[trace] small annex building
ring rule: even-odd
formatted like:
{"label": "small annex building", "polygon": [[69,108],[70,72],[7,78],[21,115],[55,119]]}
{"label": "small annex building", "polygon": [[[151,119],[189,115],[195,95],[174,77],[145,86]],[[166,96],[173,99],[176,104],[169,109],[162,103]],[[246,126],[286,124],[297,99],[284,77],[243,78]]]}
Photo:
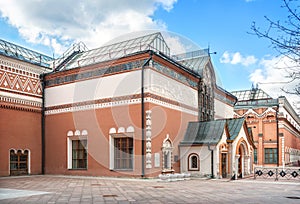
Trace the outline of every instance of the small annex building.
{"label": "small annex building", "polygon": [[246,175],[248,175],[252,172],[253,166],[252,158],[254,147],[251,131],[247,127],[246,122],[244,118],[240,118],[236,119],[221,119],[212,121],[200,122],[190,122],[187,129],[183,140],[179,146],[182,157],[181,164],[181,172],[186,172],[196,176],[209,176],[213,175],[214,178],[230,178],[237,179],[238,177],[242,178]]}

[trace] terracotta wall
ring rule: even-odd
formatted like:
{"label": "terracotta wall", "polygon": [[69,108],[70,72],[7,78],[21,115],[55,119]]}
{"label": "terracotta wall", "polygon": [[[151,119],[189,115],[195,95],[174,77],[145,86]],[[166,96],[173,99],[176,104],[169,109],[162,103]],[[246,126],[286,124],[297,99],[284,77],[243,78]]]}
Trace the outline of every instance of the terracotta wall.
{"label": "terracotta wall", "polygon": [[[103,108],[94,110],[90,110],[49,115],[46,116],[46,155],[45,164],[46,174],[90,175],[105,176],[135,176],[139,177],[141,174],[141,113],[141,108],[140,104],[133,104],[131,105],[118,106],[111,108]],[[145,103],[145,111],[150,109],[152,112],[151,116],[152,126],[152,169],[145,169],[146,176],[155,176],[161,173],[162,163],[162,158],[160,160],[160,167],[154,168],[154,153],[160,153],[160,157],[162,157],[161,150],[163,141],[168,133],[174,145],[173,157],[179,157],[178,144],[184,136],[184,132],[187,126],[188,121],[192,121],[198,118],[189,114],[152,104]],[[110,128],[128,127],[133,126],[135,130],[134,137],[134,150],[135,156],[134,167],[135,171],[119,171],[109,170],[109,132]],[[88,130],[88,170],[68,170],[67,165],[67,133],[70,129],[72,131],[79,130]],[[175,171],[180,173],[179,161],[172,164]]]}
{"label": "terracotta wall", "polygon": [[30,158],[31,174],[41,174],[41,113],[25,111],[10,109],[0,108],[0,137],[1,145],[0,152],[1,156],[0,167],[0,176],[9,176],[9,153],[10,149],[20,150],[24,150],[26,149],[30,151]]}

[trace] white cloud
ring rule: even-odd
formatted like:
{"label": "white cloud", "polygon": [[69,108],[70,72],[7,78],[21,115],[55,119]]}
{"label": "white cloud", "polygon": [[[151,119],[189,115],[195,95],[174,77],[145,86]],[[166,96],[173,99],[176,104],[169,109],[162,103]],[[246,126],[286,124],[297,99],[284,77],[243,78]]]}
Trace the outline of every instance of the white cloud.
{"label": "white cloud", "polygon": [[77,1],[69,0],[29,0],[25,1],[12,0],[8,1],[0,1],[0,15],[7,20],[9,24],[17,28],[22,37],[28,41],[35,43],[39,43],[52,46],[56,53],[61,54],[62,50],[66,49],[72,43],[76,41],[82,41],[86,43],[89,48],[93,48],[98,47],[105,42],[115,37],[125,33],[141,30],[152,29],[166,29],[166,25],[162,22],[151,18],[155,11],[160,7],[168,11],[172,9],[177,0],[142,0],[138,1],[134,0],[121,1],[117,0],[81,0]]}
{"label": "white cloud", "polygon": [[[299,72],[300,66],[299,64],[297,64],[289,58],[285,56],[275,57],[268,59],[264,59],[260,60],[259,67],[252,72],[249,77],[250,81],[256,84],[272,97],[276,98],[280,96],[285,96],[294,108],[300,105],[299,100],[300,102],[300,96],[285,93],[282,89],[292,91],[298,84],[299,86],[299,81],[296,80],[292,81],[290,75],[294,72]],[[298,107],[298,112],[300,111],[300,107]]]}
{"label": "white cloud", "polygon": [[230,55],[228,51],[225,51],[220,59],[220,62],[223,63],[230,63],[231,59],[230,60]]}
{"label": "white cloud", "polygon": [[227,51],[225,51],[220,59],[220,62],[223,63],[229,63],[234,65],[241,64],[244,66],[248,66],[256,63],[257,62],[257,58],[254,58],[256,57],[252,55],[246,56],[242,56],[240,52],[231,53]]}

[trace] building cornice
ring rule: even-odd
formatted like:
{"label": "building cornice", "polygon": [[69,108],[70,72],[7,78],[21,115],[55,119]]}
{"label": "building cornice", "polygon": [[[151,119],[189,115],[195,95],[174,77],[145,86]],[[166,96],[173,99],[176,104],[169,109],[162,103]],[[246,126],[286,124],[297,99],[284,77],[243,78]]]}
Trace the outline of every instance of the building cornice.
{"label": "building cornice", "polygon": [[[45,114],[48,115],[63,113],[81,111],[97,109],[105,108],[109,108],[119,106],[139,104],[141,103],[141,94],[134,94],[134,95],[109,98],[95,100],[76,103],[60,105],[58,106],[47,107],[45,110]],[[145,93],[145,104],[146,102],[157,104],[171,109],[181,111],[193,115],[197,116],[198,114],[197,109],[166,98],[153,94]]]}

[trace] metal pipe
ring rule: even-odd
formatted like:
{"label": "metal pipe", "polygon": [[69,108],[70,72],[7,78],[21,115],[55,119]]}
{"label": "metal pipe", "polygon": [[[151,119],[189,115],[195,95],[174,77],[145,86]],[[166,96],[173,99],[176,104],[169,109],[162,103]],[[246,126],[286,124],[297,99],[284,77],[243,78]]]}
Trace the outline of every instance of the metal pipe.
{"label": "metal pipe", "polygon": [[279,168],[280,164],[279,159],[280,161],[279,154],[279,146],[280,148],[279,143],[279,123],[278,125],[279,121],[278,119],[279,103],[279,98],[278,101],[276,113],[276,132],[277,136],[276,134],[277,138],[277,165]]}
{"label": "metal pipe", "polygon": [[42,167],[41,172],[43,174],[45,174],[45,75],[43,72],[40,76],[42,87],[42,100],[41,117],[41,169]]}

